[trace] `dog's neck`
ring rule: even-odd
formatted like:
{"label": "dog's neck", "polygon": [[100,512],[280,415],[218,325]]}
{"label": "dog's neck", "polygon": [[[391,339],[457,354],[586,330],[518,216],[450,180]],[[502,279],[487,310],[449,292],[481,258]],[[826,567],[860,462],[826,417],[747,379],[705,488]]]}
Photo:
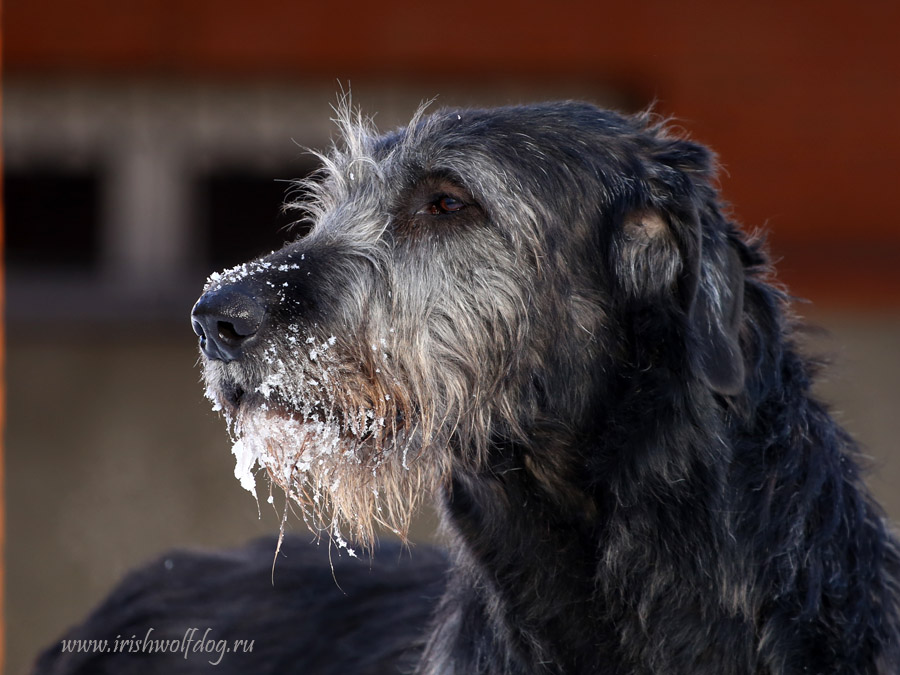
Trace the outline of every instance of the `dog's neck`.
{"label": "dog's neck", "polygon": [[[456,659],[449,672],[478,672],[507,673],[530,672],[519,664],[547,663],[547,672],[570,672],[577,672],[577,659],[570,659],[594,643],[593,581],[596,561],[595,535],[591,521],[561,506],[539,488],[525,466],[507,466],[502,471],[487,473],[460,472],[452,478],[443,497],[442,516],[456,562],[456,583],[449,584],[453,594],[444,598],[438,618],[439,625],[425,660],[429,665],[422,672],[445,672],[450,658]],[[468,654],[468,663],[459,663],[460,654]],[[434,653],[436,649],[445,650],[445,654]]]}
{"label": "dog's neck", "polygon": [[[702,635],[712,618],[723,630],[749,621],[725,594],[743,592],[729,587],[728,560],[712,561],[722,570],[712,579],[696,563],[698,551],[709,557],[734,546],[728,535],[726,478],[730,445],[724,423],[729,413],[718,404],[699,406],[660,397],[657,410],[646,409],[646,388],[635,397],[645,403],[638,411],[630,407],[628,387],[647,385],[625,377],[626,387],[613,398],[619,403],[560,445],[560,430],[537,435],[529,444],[495,444],[488,467],[455,469],[442,494],[442,518],[457,562],[452,594],[444,598],[420,672],[563,673],[631,673],[636,663],[622,649],[626,632],[632,645],[651,638],[661,621],[680,622],[689,637],[692,631]],[[706,646],[718,664],[747,659],[747,655],[729,653],[747,646],[718,641],[713,631]],[[722,606],[699,611],[695,603],[699,586],[717,586]],[[708,420],[686,418],[684,410],[710,410]],[[677,390],[685,396],[713,396],[707,390],[688,391],[682,384]],[[664,597],[681,597],[684,601],[675,611]],[[695,448],[694,455],[685,455],[684,447]]]}

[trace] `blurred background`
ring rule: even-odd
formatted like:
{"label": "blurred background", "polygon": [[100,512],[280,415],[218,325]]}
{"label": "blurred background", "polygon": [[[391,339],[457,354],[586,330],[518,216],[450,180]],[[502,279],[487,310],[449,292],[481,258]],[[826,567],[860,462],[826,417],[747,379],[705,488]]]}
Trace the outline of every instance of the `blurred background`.
{"label": "blurred background", "polygon": [[203,398],[188,313],[208,273],[279,246],[289,235],[280,207],[290,181],[315,168],[304,147],[323,148],[333,135],[330,106],[343,86],[383,130],[405,122],[421,101],[437,97],[438,105],[501,104],[556,98],[585,99],[631,112],[653,105],[721,155],[723,192],[746,227],[766,229],[783,280],[801,299],[795,310],[825,330],[810,347],[835,360],[820,390],[874,458],[874,489],[894,519],[900,519],[900,454],[900,215],[896,206],[900,166],[900,4],[892,1],[729,3],[713,0],[541,3],[461,0],[429,6],[411,1],[325,3],[278,0],[4,0],[3,106],[8,300],[7,561],[8,673],[25,673],[36,652],[86,613],[130,567],[170,547],[237,545],[254,534],[277,531],[280,515],[263,503],[261,512],[235,479],[225,427]]}

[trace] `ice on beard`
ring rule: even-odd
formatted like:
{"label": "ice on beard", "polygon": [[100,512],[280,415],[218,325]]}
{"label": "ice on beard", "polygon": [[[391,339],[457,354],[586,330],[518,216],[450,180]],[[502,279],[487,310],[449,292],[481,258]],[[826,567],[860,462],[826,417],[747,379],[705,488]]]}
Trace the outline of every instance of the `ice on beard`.
{"label": "ice on beard", "polygon": [[[351,413],[335,404],[342,394],[338,386],[340,375],[335,347],[338,339],[334,334],[324,339],[305,334],[301,327],[291,324],[286,327],[288,348],[273,341],[264,346],[260,354],[266,373],[251,391],[257,396],[236,410],[228,408],[224,412],[233,442],[234,474],[240,485],[258,501],[256,474],[261,471],[286,494],[289,502],[299,504],[304,521],[316,532],[328,531],[336,544],[353,555],[339,531],[339,524],[364,523],[364,528],[355,534],[365,542],[371,539],[370,525],[365,525],[368,512],[382,514],[382,497],[377,487],[379,468],[396,449],[388,450],[381,442],[386,432],[385,407],[380,401],[378,409],[361,406]],[[386,362],[386,340],[372,340],[373,351]],[[374,486],[362,479],[358,488],[353,484],[354,476],[361,471],[371,474]],[[222,408],[212,386],[206,392],[215,407]],[[393,396],[383,393],[383,402],[393,406]],[[403,445],[404,469],[409,470]]]}
{"label": "ice on beard", "polygon": [[235,432],[236,439],[232,448],[235,459],[235,476],[243,487],[257,498],[255,477],[254,473],[257,468],[265,469],[282,488],[289,492],[295,482],[311,469],[313,462],[333,453],[339,448],[340,436],[337,425],[314,421],[303,421],[260,413],[245,417]]}
{"label": "ice on beard", "polygon": [[243,488],[247,490],[257,499],[255,476],[253,472],[258,460],[257,450],[254,443],[245,443],[244,439],[240,438],[234,442],[231,453],[235,456],[236,462],[234,473]]}
{"label": "ice on beard", "polygon": [[[256,499],[255,470],[259,468],[267,470],[274,480],[289,492],[293,482],[309,471],[312,462],[318,457],[332,453],[339,442],[339,423],[331,417],[324,422],[313,417],[309,403],[304,400],[313,398],[321,402],[321,383],[301,372],[289,376],[287,364],[279,357],[275,344],[269,344],[263,352],[263,358],[272,370],[256,389],[267,401],[278,391],[281,398],[292,403],[300,417],[286,417],[269,412],[269,406],[264,403],[255,411],[242,413],[229,421],[234,441],[232,452],[235,457],[235,477]],[[326,378],[328,364],[320,362],[316,364],[320,377]],[[318,347],[318,353],[327,351],[335,341],[331,338]],[[301,391],[292,391],[286,387],[292,380],[301,385]],[[315,345],[316,339],[310,336],[305,342]],[[319,394],[312,394],[315,389],[320,389]]]}

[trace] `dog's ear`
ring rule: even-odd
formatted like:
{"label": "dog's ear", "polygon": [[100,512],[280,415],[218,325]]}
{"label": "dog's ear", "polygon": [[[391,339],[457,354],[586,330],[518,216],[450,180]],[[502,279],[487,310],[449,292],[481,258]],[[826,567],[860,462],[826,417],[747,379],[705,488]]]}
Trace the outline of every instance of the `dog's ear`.
{"label": "dog's ear", "polygon": [[706,259],[701,258],[700,273],[695,292],[688,302],[687,313],[693,345],[692,352],[699,370],[713,390],[725,395],[736,395],[743,389],[745,374],[744,358],[740,343],[740,333],[743,315],[744,281],[743,265],[735,249],[727,245]]}
{"label": "dog's ear", "polygon": [[685,343],[693,370],[715,391],[724,395],[735,395],[743,389],[745,370],[739,336],[743,312],[744,274],[742,261],[728,238],[729,227],[718,208],[715,192],[709,181],[712,174],[710,153],[701,146],[686,141],[668,141],[658,157],[650,184],[651,204],[625,211],[616,252],[617,277],[632,298],[650,300],[652,305],[674,299],[679,306],[687,328]]}

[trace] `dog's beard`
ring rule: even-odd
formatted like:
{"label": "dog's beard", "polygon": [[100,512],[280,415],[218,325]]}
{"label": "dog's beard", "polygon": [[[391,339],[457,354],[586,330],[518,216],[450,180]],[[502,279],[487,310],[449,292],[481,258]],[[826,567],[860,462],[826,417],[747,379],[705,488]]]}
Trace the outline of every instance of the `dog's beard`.
{"label": "dog's beard", "polygon": [[[436,472],[426,460],[420,433],[412,424],[403,397],[394,386],[389,394],[382,384],[384,378],[368,379],[364,397],[356,392],[362,387],[349,387],[337,361],[328,354],[326,342],[313,359],[304,363],[302,372],[292,372],[284,359],[269,358],[270,375],[235,408],[220,404],[216,382],[219,376],[207,368],[207,394],[216,407],[224,410],[232,437],[236,479],[256,497],[256,472],[262,468],[270,481],[269,502],[273,502],[271,484],[281,488],[288,498],[282,520],[282,532],[292,503],[313,532],[330,536],[333,542],[351,551],[344,535],[370,549],[377,528],[385,528],[405,540],[413,514],[423,494],[431,489]],[[369,371],[381,373],[381,369],[373,367]]]}
{"label": "dog's beard", "polygon": [[377,444],[374,430],[361,439],[354,436],[341,423],[303,420],[258,410],[240,413],[232,425],[236,463],[235,474],[243,486],[255,494],[254,469],[258,466],[265,470],[271,482],[283,490],[289,499],[298,505],[303,519],[314,532],[329,534],[340,546],[346,544],[342,533],[347,533],[366,548],[372,543],[376,525],[384,527],[402,538],[406,537],[413,512],[425,488],[427,472],[420,456],[410,457],[409,443],[396,437],[390,444]]}

